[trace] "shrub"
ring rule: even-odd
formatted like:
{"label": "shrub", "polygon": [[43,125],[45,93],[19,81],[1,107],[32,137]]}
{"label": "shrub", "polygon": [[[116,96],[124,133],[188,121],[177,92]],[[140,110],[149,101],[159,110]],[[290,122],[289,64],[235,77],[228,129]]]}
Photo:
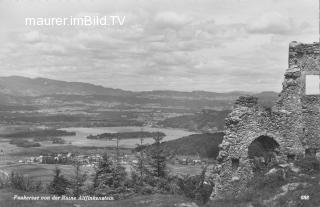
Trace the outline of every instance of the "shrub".
{"label": "shrub", "polygon": [[10,186],[10,183],[9,178],[3,177],[1,177],[0,180],[0,189],[5,188]]}
{"label": "shrub", "polygon": [[178,184],[180,188],[182,194],[183,194],[188,198],[201,204],[204,204],[209,201],[210,196],[212,192],[212,188],[211,184],[206,184],[205,179],[206,168],[204,168],[201,174],[196,176],[190,176],[188,175],[184,177],[179,179]]}
{"label": "shrub", "polygon": [[49,192],[50,193],[52,194],[61,196],[67,194],[67,189],[70,185],[70,182],[62,175],[61,174],[61,170],[57,168],[56,168],[54,172],[55,172],[54,178],[52,182],[51,182],[47,188]]}
{"label": "shrub", "polygon": [[253,170],[254,173],[260,175],[258,174],[263,174],[269,171],[270,169],[278,167],[279,162],[275,159],[271,159],[267,162],[265,162],[264,158],[263,160],[257,157],[253,157],[255,158],[251,159],[251,166]]}
{"label": "shrub", "polygon": [[41,145],[39,143],[30,141],[28,140],[18,139],[14,139],[10,141],[10,144],[17,145],[15,146],[27,148],[34,147],[40,147]]}
{"label": "shrub", "polygon": [[53,138],[52,139],[52,144],[65,144],[66,142],[64,139],[55,137]]}
{"label": "shrub", "polygon": [[167,178],[156,178],[157,187],[156,185],[156,187],[159,193],[168,194],[177,194],[181,192],[179,186],[177,182],[178,178],[170,176],[165,177]]}
{"label": "shrub", "polygon": [[143,186],[138,186],[136,189],[139,194],[145,195],[149,195],[155,193],[156,189],[154,187],[147,185]]}
{"label": "shrub", "polygon": [[295,162],[295,165],[299,167],[304,173],[311,174],[320,172],[320,161],[318,160],[314,157],[307,156],[307,157],[300,159]]}
{"label": "shrub", "polygon": [[268,175],[260,174],[255,175],[255,177],[248,183],[249,187],[251,187],[254,189],[267,189],[265,188],[273,189],[277,188],[285,184],[286,182],[286,180],[281,170],[280,170],[276,172],[276,173]]}
{"label": "shrub", "polygon": [[36,192],[41,191],[42,187],[42,185],[41,181],[35,181],[30,178],[26,176],[24,176],[18,173],[12,172],[9,178],[9,185],[14,189],[31,192]]}
{"label": "shrub", "polygon": [[85,186],[85,182],[87,179],[87,173],[83,172],[83,171],[81,168],[81,163],[77,161],[74,164],[75,169],[74,170],[74,174],[71,178],[70,183],[70,187],[71,195],[78,198],[85,190],[84,191]]}

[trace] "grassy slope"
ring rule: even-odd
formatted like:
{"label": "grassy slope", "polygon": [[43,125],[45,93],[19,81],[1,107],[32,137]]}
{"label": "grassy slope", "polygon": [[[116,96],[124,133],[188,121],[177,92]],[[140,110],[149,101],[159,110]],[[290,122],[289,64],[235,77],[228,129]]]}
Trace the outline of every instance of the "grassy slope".
{"label": "grassy slope", "polygon": [[[268,175],[263,174],[254,178],[248,186],[247,190],[242,192],[237,198],[233,196],[227,197],[223,199],[210,202],[205,207],[246,207],[250,206],[267,207],[320,207],[320,165],[318,164],[318,169],[308,173],[301,167],[299,172],[287,171],[285,178],[279,173]],[[309,196],[308,200],[301,199],[301,196]],[[291,187],[297,184],[300,184],[296,187]]]}
{"label": "grassy slope", "polygon": [[[274,198],[278,195],[282,193],[281,186],[271,187],[267,185],[263,188],[259,189],[255,189],[255,192],[251,191],[245,192],[242,196],[238,198],[232,197],[221,200],[213,201],[207,204],[206,207],[246,207],[250,206],[269,207],[273,206],[276,207],[320,207],[320,187],[319,182],[320,178],[318,175],[316,179],[311,180],[308,178],[300,178],[296,180],[296,182],[305,183],[309,185],[304,187],[301,184],[297,189],[287,192],[286,194],[275,199],[275,201],[268,203],[264,203],[264,201]],[[301,197],[303,195],[309,195],[309,200],[302,200]]]}
{"label": "grassy slope", "polygon": [[198,155],[198,153],[201,157],[212,158],[216,158],[218,154],[219,150],[218,146],[222,141],[224,134],[225,133],[206,133],[204,134],[195,134],[175,140],[169,141],[162,144],[165,150],[171,154],[180,155]]}
{"label": "grassy slope", "polygon": [[227,110],[225,111],[204,110],[200,113],[199,113],[192,115],[187,115],[170,118],[167,119],[158,123],[160,126],[176,128],[182,128],[194,131],[200,130],[215,129],[220,131],[224,129],[226,115],[231,112]]}
{"label": "grassy slope", "polygon": [[[39,154],[63,153],[67,153],[70,152],[76,154],[95,154],[99,153],[101,154],[105,152],[108,153],[115,153],[116,150],[115,147],[94,147],[86,146],[82,147],[71,145],[62,145],[57,146],[50,146],[38,148],[21,148],[18,150],[9,154],[12,156],[23,156],[27,157],[34,156],[39,156]],[[128,154],[132,151],[130,150],[132,149],[120,148],[120,153],[124,153]]]}

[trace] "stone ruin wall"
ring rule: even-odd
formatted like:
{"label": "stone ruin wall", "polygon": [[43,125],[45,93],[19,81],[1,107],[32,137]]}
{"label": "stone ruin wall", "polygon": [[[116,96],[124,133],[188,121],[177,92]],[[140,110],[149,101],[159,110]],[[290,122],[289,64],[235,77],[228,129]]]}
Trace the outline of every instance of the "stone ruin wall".
{"label": "stone ruin wall", "polygon": [[[304,150],[311,149],[315,152],[320,149],[320,95],[305,95],[306,87],[306,75],[320,75],[320,47],[319,43],[309,44],[303,44],[294,42],[290,44],[289,51],[289,68],[285,75],[285,80],[283,86],[283,90],[277,105],[278,108],[287,108],[287,110],[296,111],[297,119],[299,119],[299,127],[293,127],[299,137],[300,141],[304,148]],[[285,98],[287,94],[295,98],[294,107],[288,107],[289,104]]]}
{"label": "stone ruin wall", "polygon": [[248,148],[253,141],[262,136],[266,136],[271,138],[279,144],[279,160],[287,160],[289,155],[290,157],[304,156],[306,149],[312,149],[315,153],[320,147],[320,96],[314,95],[305,95],[305,83],[306,75],[320,75],[320,67],[319,44],[304,44],[292,42],[289,47],[289,67],[286,71],[282,91],[279,95],[279,99],[272,109],[266,109],[258,104],[258,99],[254,97],[240,97],[236,102],[233,110],[226,119],[226,125],[225,136],[221,145],[218,159],[222,163],[215,170],[216,175],[213,180],[216,184],[213,194],[216,198],[229,194],[235,195],[244,188],[249,179],[253,176],[252,168],[248,156]]}

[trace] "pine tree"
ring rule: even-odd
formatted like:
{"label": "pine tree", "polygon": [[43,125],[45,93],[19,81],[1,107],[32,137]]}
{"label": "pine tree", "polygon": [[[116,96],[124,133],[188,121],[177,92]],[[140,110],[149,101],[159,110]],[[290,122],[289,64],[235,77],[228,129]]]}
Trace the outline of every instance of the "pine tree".
{"label": "pine tree", "polygon": [[132,164],[133,169],[133,173],[132,174],[134,177],[135,183],[139,185],[143,185],[144,181],[146,177],[146,176],[150,175],[150,172],[148,168],[147,162],[147,158],[145,157],[145,153],[141,152],[140,153],[136,155],[137,162],[136,164]]}
{"label": "pine tree", "polygon": [[53,181],[49,184],[48,189],[49,193],[60,196],[65,195],[67,193],[67,189],[70,185],[70,182],[62,175],[61,174],[61,170],[59,168],[55,168],[54,173],[55,173]]}
{"label": "pine tree", "polygon": [[155,142],[152,149],[151,150],[150,154],[151,160],[151,162],[149,162],[151,168],[152,174],[152,175],[157,177],[159,178],[163,177],[162,178],[166,176],[166,157],[161,146],[161,141],[163,138],[163,136],[158,132],[154,138]]}
{"label": "pine tree", "polygon": [[83,172],[82,173],[81,167],[81,163],[77,161],[74,164],[75,169],[74,171],[74,175],[71,180],[71,184],[72,194],[73,196],[78,198],[83,192],[83,189],[82,189],[87,178],[87,174]]}
{"label": "pine tree", "polygon": [[[147,167],[147,159],[146,159],[144,147],[143,142],[144,138],[140,138],[140,144],[138,144],[136,149],[140,149],[137,151],[140,152],[136,154],[137,163],[133,164],[132,165],[133,169],[132,176],[134,177],[133,180],[134,180],[136,184],[143,185],[143,182],[145,178],[148,174],[150,174]],[[142,128],[141,131],[142,133]]]}
{"label": "pine tree", "polygon": [[95,194],[104,196],[105,195],[114,195],[118,194],[123,193],[127,190],[125,185],[126,181],[126,177],[127,175],[124,167],[118,164],[114,164],[111,160],[107,155],[104,155],[102,160],[99,164],[98,169],[97,167],[96,174],[94,180],[94,188]]}

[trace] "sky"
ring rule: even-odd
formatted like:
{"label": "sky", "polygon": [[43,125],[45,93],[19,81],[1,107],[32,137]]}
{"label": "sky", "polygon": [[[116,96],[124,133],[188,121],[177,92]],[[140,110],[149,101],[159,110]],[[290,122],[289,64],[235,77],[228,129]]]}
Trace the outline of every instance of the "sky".
{"label": "sky", "polygon": [[[158,90],[170,90],[189,91],[200,90],[217,92],[244,91],[256,92],[265,91],[280,91],[284,73],[288,66],[288,46],[291,41],[310,43],[318,41],[318,10],[319,6],[317,0],[15,0],[0,0],[0,76],[9,76],[16,75],[34,78],[39,77],[69,81],[86,82],[109,87],[135,91]],[[25,26],[25,18],[73,17],[80,17],[85,15],[101,17],[115,15],[125,17],[124,25],[106,26]]]}

